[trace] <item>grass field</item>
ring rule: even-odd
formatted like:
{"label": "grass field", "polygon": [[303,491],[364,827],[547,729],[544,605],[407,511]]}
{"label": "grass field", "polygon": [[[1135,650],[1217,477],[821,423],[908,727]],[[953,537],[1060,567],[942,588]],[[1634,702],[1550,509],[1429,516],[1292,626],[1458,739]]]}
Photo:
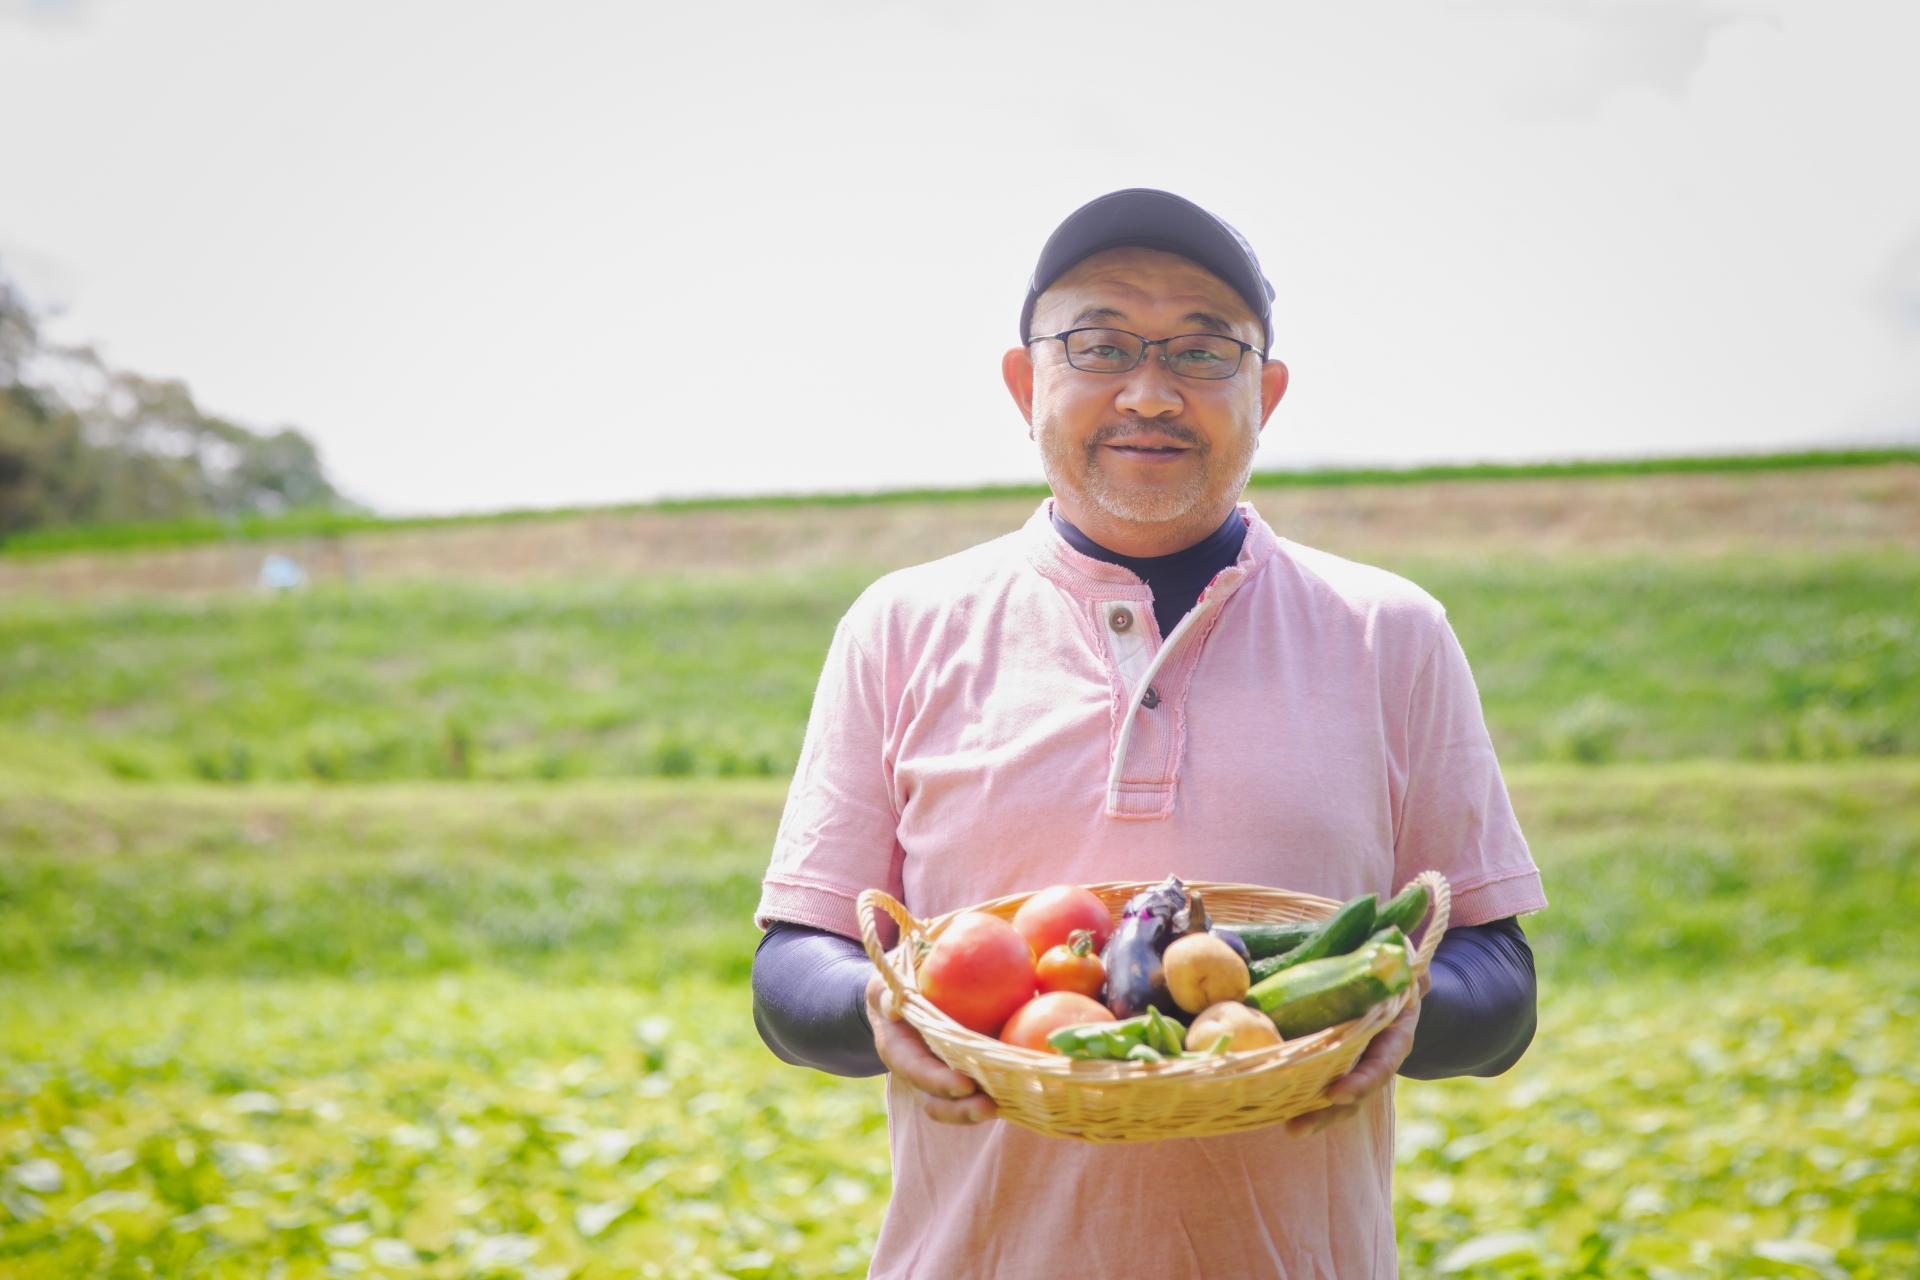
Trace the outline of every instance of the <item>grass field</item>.
{"label": "grass field", "polygon": [[[809,576],[502,585],[397,583],[325,588],[282,598],[224,594],[187,604],[159,599],[0,602],[0,765],[54,775],[150,779],[383,781],[448,777],[491,779],[756,774],[782,777],[792,768],[818,668],[836,620],[866,582],[857,576]],[[1920,558],[1889,553],[1840,559],[1437,563],[1398,566],[1445,602],[1475,667],[1503,759],[1839,758],[1920,751]]]}
{"label": "grass field", "polygon": [[[861,1274],[889,1191],[879,1086],[782,1067],[758,1045],[747,1017],[750,909],[832,622],[867,579],[851,569],[767,577],[328,586],[284,597],[0,599],[0,1277],[784,1277]],[[1500,1080],[1402,1084],[1396,1210],[1408,1277],[1887,1277],[1920,1275],[1920,583],[1920,559],[1895,551],[1570,560],[1445,554],[1396,566],[1442,598],[1466,644],[1553,907],[1527,923],[1542,970],[1542,1032],[1522,1065]]]}
{"label": "grass field", "polygon": [[[168,1275],[536,1275],[857,1275],[873,1239],[887,1186],[879,1087],[783,1068],[753,1040],[742,977],[753,934],[745,921],[782,790],[779,782],[662,780],[621,783],[235,788],[112,785],[12,788],[0,800],[0,999],[0,1147],[11,1226],[0,1229],[0,1274],[27,1276]],[[1516,769],[1512,787],[1557,905],[1531,924],[1545,980],[1542,1035],[1520,1069],[1499,1081],[1403,1085],[1400,1208],[1407,1275],[1576,1275],[1901,1275],[1920,1265],[1920,1065],[1920,763],[1896,760],[1825,766],[1733,763]]]}

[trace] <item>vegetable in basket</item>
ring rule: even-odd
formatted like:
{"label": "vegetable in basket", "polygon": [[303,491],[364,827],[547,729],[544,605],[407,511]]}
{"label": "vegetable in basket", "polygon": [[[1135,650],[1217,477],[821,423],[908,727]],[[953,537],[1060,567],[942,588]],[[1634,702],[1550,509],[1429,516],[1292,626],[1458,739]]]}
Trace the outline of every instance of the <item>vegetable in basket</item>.
{"label": "vegetable in basket", "polygon": [[1202,894],[1197,890],[1187,890],[1188,902],[1184,915],[1177,913],[1174,918],[1174,929],[1176,936],[1183,937],[1198,934],[1209,934],[1231,948],[1245,964],[1251,958],[1244,941],[1232,931],[1214,924],[1209,915]]}
{"label": "vegetable in basket", "polygon": [[995,1036],[1009,1018],[1031,998],[1036,988],[1033,956],[1027,941],[1005,920],[983,912],[969,911],[955,917],[916,967],[921,993],[935,1006],[969,1030]]}
{"label": "vegetable in basket", "polygon": [[1425,886],[1417,883],[1409,886],[1379,909],[1376,915],[1374,926],[1376,930],[1389,926],[1397,927],[1404,933],[1411,933],[1426,916],[1430,902],[1430,894]]}
{"label": "vegetable in basket", "polygon": [[1062,1028],[1114,1022],[1113,1015],[1096,1000],[1075,992],[1055,991],[1038,995],[1021,1007],[1006,1023],[999,1037],[1005,1043],[1042,1052],[1059,1052],[1049,1044],[1049,1035]]}
{"label": "vegetable in basket", "polygon": [[1257,922],[1215,926],[1215,930],[1222,935],[1231,935],[1239,939],[1250,961],[1256,961],[1286,954],[1303,944],[1320,930],[1323,922],[1315,920],[1280,923]]}
{"label": "vegetable in basket", "polygon": [[1146,1014],[1124,1020],[1094,1025],[1069,1026],[1055,1031],[1047,1037],[1050,1046],[1066,1056],[1087,1060],[1159,1060],[1134,1056],[1134,1050],[1143,1047],[1160,1057],[1177,1057],[1182,1053],[1183,1044],[1178,1025],[1151,1007]]}
{"label": "vegetable in basket", "polygon": [[1199,1015],[1187,1032],[1184,1044],[1189,1052],[1203,1053],[1209,1051],[1226,1052],[1216,1047],[1223,1042],[1229,1042],[1231,1050],[1243,1051],[1282,1043],[1282,1038],[1270,1018],[1259,1010],[1239,1002],[1223,1002],[1210,1007]]}
{"label": "vegetable in basket", "polygon": [[1183,915],[1176,926],[1175,916],[1184,912],[1188,904],[1186,889],[1177,877],[1169,876],[1162,884],[1135,894],[1124,907],[1121,922],[1109,939],[1102,956],[1107,982],[1106,1005],[1118,1019],[1132,1019],[1152,1005],[1171,1014],[1177,1007],[1166,988],[1161,955],[1170,941],[1182,932],[1190,921]]}
{"label": "vegetable in basket", "polygon": [[1376,1004],[1404,990],[1412,980],[1409,950],[1397,929],[1349,954],[1305,962],[1255,984],[1245,997],[1249,1003],[1268,1015],[1282,1036],[1291,1039],[1311,1034],[1363,1015]]}
{"label": "vegetable in basket", "polygon": [[1167,989],[1180,1008],[1190,1014],[1197,1014],[1222,1001],[1239,1001],[1245,996],[1250,984],[1249,967],[1230,946],[1210,933],[1192,933],[1173,941],[1164,952],[1163,961]]}
{"label": "vegetable in basket", "polygon": [[1078,929],[1073,932],[1069,942],[1051,948],[1041,955],[1036,965],[1036,983],[1042,992],[1062,991],[1075,993],[1096,1000],[1102,995],[1105,984],[1105,971],[1101,959],[1091,951],[1096,943],[1090,930]]}
{"label": "vegetable in basket", "polygon": [[1351,953],[1375,931],[1376,897],[1370,894],[1350,900],[1324,921],[1307,941],[1279,956],[1256,962],[1251,967],[1252,979],[1256,984],[1280,972],[1300,964]]}
{"label": "vegetable in basket", "polygon": [[1035,958],[1043,956],[1054,947],[1069,943],[1075,931],[1084,929],[1091,933],[1095,952],[1103,947],[1114,928],[1113,918],[1105,903],[1088,889],[1077,885],[1056,885],[1034,894],[1021,905],[1013,917],[1012,926],[1028,940]]}

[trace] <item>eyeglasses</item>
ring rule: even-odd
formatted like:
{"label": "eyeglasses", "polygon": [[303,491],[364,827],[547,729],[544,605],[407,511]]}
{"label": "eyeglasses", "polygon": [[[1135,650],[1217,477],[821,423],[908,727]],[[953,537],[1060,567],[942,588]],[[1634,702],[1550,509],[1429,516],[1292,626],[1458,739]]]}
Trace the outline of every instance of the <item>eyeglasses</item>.
{"label": "eyeglasses", "polygon": [[1107,328],[1083,328],[1052,335],[1038,335],[1028,340],[1028,345],[1043,340],[1061,341],[1069,365],[1077,370],[1096,373],[1125,373],[1141,365],[1152,346],[1162,346],[1167,367],[1175,374],[1196,379],[1215,380],[1227,379],[1237,374],[1246,353],[1257,349],[1251,344],[1218,334],[1192,333],[1152,341],[1132,332]]}

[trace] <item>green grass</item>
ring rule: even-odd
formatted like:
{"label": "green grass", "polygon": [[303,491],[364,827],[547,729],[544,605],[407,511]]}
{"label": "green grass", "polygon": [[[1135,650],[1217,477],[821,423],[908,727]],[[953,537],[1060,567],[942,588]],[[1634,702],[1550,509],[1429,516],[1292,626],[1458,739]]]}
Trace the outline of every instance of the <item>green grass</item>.
{"label": "green grass", "polygon": [[[741,988],[557,986],[486,976],[363,983],[167,981],[99,993],[51,979],[12,987],[0,1063],[1,1271],[12,1277],[344,1275],[397,1252],[430,1276],[792,1276],[861,1274],[889,1188],[880,1087],[782,1067],[754,1043]],[[1916,1156],[1920,1154],[1920,984],[1915,975],[1789,968],[1616,988],[1550,985],[1537,1046],[1514,1072],[1497,1080],[1401,1085],[1398,1202],[1405,1276],[1910,1276],[1920,1264]]]}
{"label": "green grass", "polygon": [[[111,784],[23,787],[0,787],[0,1271],[21,1277],[414,1274],[433,1276],[858,1275],[870,1250],[888,1187],[879,1087],[779,1066],[753,1039],[742,977],[753,935],[744,922],[781,798],[780,783],[751,781],[229,788]],[[1408,1276],[1907,1276],[1920,1264],[1920,953],[1920,761],[1742,764],[1516,768],[1512,786],[1555,906],[1528,924],[1543,967],[1543,1030],[1523,1065],[1501,1080],[1404,1085],[1397,1209]]]}
{"label": "green grass", "polygon": [[[867,579],[843,574],[493,586],[475,584],[331,586],[278,597],[0,602],[0,766],[53,778],[377,781],[447,777],[510,779],[655,775],[786,775],[797,753],[816,673],[836,621]],[[1892,554],[1844,559],[1397,565],[1443,600],[1474,664],[1497,745],[1507,760],[1823,759],[1920,751],[1920,559]]]}
{"label": "green grass", "polygon": [[0,792],[0,973],[92,971],[98,975],[389,976],[493,965],[564,981],[652,981],[689,972],[730,981],[744,978],[754,935],[749,919],[785,790],[777,782],[545,786],[436,786],[255,789],[90,787],[68,792]]}
{"label": "green grass", "polygon": [[[275,599],[0,601],[0,1277],[525,1277],[854,1275],[865,1268],[889,1186],[879,1088],[780,1066],[756,1043],[746,1009],[752,907],[824,647],[863,578],[852,573],[771,579],[323,588]],[[1542,970],[1542,1033],[1522,1065],[1501,1080],[1403,1085],[1396,1208],[1408,1277],[1896,1277],[1920,1267],[1920,560],[1880,557],[1397,565],[1445,602],[1469,654],[1553,908],[1527,923]]]}
{"label": "green grass", "polygon": [[1687,562],[1569,560],[1543,564],[1401,566],[1444,603],[1473,666],[1502,759],[1660,760],[1702,757],[1824,759],[1920,751],[1920,557],[1887,555],[1856,558],[1750,558]]}
{"label": "green grass", "polygon": [[[23,1276],[330,1276],[411,1256],[423,1275],[857,1275],[870,1249],[888,1185],[878,1087],[780,1067],[754,1042],[740,981],[753,936],[744,923],[781,797],[778,782],[670,782],[360,787],[12,786],[0,807],[0,1168],[0,1273]],[[1836,765],[1539,766],[1514,770],[1514,790],[1556,906],[1530,924],[1545,975],[1544,1030],[1525,1064],[1502,1081],[1406,1086],[1399,1211],[1408,1275],[1784,1276],[1809,1259],[1827,1275],[1896,1276],[1915,1266],[1915,1079],[1920,762]]]}
{"label": "green grass", "polygon": [[[1048,489],[1036,483],[953,489],[907,489],[891,491],[692,498],[606,507],[517,510],[443,517],[375,517],[352,511],[305,509],[274,517],[248,517],[226,523],[209,519],[46,528],[19,532],[0,540],[0,555],[37,556],[78,551],[127,550],[203,544],[225,540],[245,541],[334,536],[401,529],[548,519],[649,510],[663,511],[782,507],[1044,496]],[[1250,483],[1258,488],[1414,483],[1442,480],[1558,479],[1673,474],[1737,473],[1883,465],[1920,462],[1920,448],[1884,448],[1588,460],[1515,464],[1475,463],[1396,468],[1328,468],[1255,472]]]}
{"label": "green grass", "polygon": [[[88,972],[130,982],[145,974],[269,977],[429,974],[492,967],[565,982],[607,977],[642,983],[691,974],[740,979],[754,936],[748,923],[783,798],[778,782],[678,782],[250,788],[94,786],[0,792],[0,973]],[[1512,791],[1555,906],[1528,928],[1547,973],[1589,980],[1656,972],[1684,975],[1785,959],[1816,965],[1920,958],[1920,764],[1904,760],[1837,766],[1699,764],[1591,769],[1546,765],[1512,771]]]}
{"label": "green grass", "polygon": [[331,587],[275,599],[231,595],[202,601],[16,602],[0,608],[0,764],[135,778],[386,780],[413,778],[558,778],[577,775],[785,775],[793,764],[819,666],[835,623],[865,581],[837,576],[800,579],[560,583],[514,588],[434,586]]}
{"label": "green grass", "polygon": [[797,1072],[757,1048],[741,987],[697,983],[665,990],[607,984],[555,985],[486,976],[372,983],[173,981],[100,993],[57,982],[12,988],[0,1069],[0,1163],[13,1171],[0,1185],[0,1273],[10,1277],[337,1276],[363,1271],[438,1276],[633,1276],[855,1274],[864,1268],[887,1189],[884,1123],[875,1085]]}

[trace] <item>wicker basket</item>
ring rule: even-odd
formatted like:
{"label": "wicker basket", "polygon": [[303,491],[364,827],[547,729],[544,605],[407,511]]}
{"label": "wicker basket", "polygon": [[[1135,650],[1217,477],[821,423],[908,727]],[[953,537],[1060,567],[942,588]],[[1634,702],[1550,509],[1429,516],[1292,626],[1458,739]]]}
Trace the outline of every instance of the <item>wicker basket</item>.
{"label": "wicker basket", "polygon": [[[1449,922],[1450,892],[1446,878],[1431,870],[1416,878],[1432,895],[1430,911],[1414,957],[1415,984],[1352,1021],[1275,1046],[1214,1057],[1178,1059],[1156,1064],[1086,1061],[1016,1047],[960,1026],[919,993],[915,971],[916,939],[936,940],[959,912],[919,922],[892,896],[874,889],[861,893],[857,907],[864,945],[892,991],[895,1004],[941,1060],[976,1081],[996,1101],[1001,1118],[1045,1135],[1105,1143],[1219,1135],[1264,1127],[1325,1106],[1324,1090],[1351,1068],[1368,1042],[1407,1007]],[[1326,918],[1341,904],[1324,898],[1252,885],[1194,882],[1187,886],[1204,894],[1208,914],[1220,922],[1281,922]],[[1088,886],[1117,916],[1126,901],[1150,883],[1114,883]],[[877,934],[878,914],[884,912],[900,924],[902,945],[885,954]],[[1021,893],[969,908],[1010,919],[1029,895]]]}

